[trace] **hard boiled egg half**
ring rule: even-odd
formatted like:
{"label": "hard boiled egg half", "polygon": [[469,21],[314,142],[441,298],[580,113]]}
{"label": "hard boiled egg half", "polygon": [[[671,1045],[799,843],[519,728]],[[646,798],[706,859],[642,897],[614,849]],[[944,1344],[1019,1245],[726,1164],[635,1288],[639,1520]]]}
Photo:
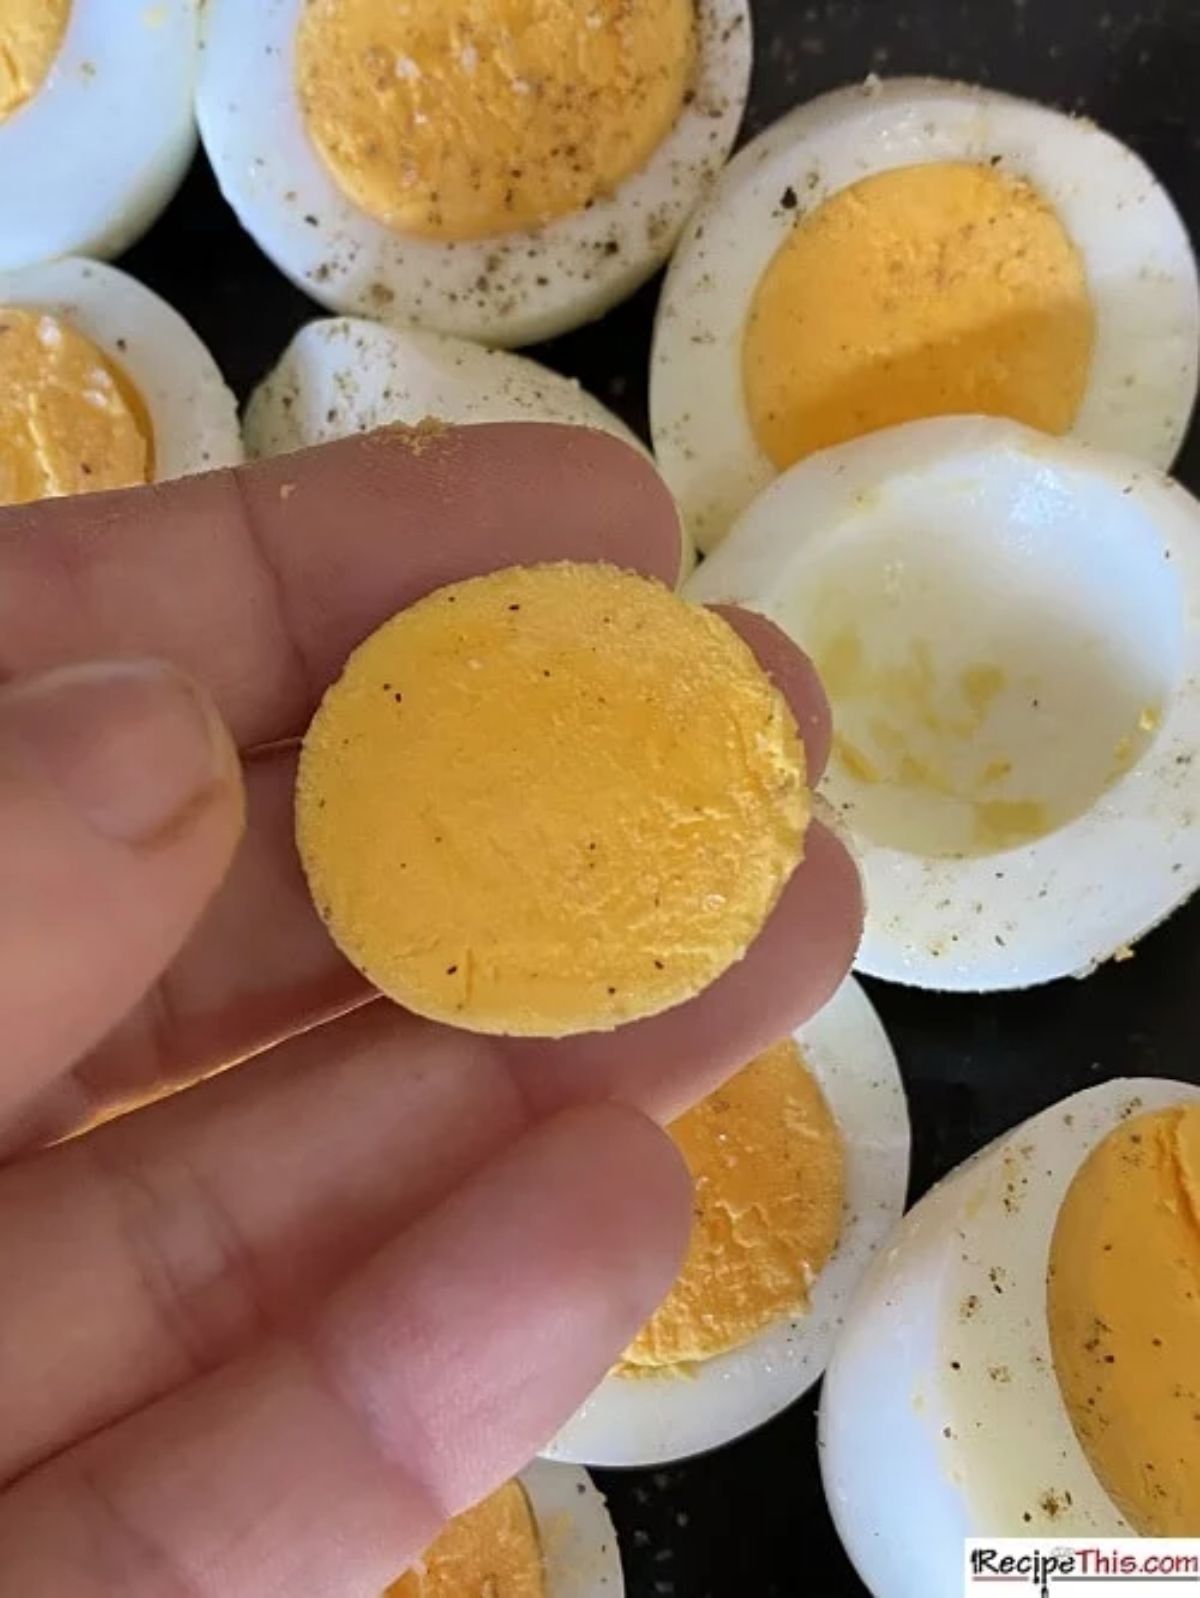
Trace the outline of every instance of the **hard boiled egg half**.
{"label": "hard boiled egg half", "polygon": [[193,96],[198,44],[196,0],[5,0],[0,19],[0,271],[69,254],[114,255],[132,243],[160,213],[185,173],[195,147]]}
{"label": "hard boiled egg half", "polygon": [[820,1377],[855,1285],[903,1210],[908,1175],[909,1127],[895,1056],[868,1000],[852,979],[804,1030],[761,1056],[670,1128],[693,1174],[697,1212],[689,1252],[672,1292],[611,1373],[551,1445],[547,1457],[614,1466],[645,1465],[677,1459],[720,1445],[764,1422],[803,1394]]}
{"label": "hard boiled egg half", "polygon": [[255,0],[208,0],[198,106],[201,133],[223,191],[247,229],[284,272],[327,307],[514,346],[544,338],[601,314],[660,266],[732,146],[745,100],[751,58],[747,0],[539,0],[517,7],[504,0]]}
{"label": "hard boiled egg half", "polygon": [[614,1530],[603,1498],[583,1469],[536,1461],[517,1477],[450,1523],[420,1561],[388,1588],[387,1598],[497,1598],[622,1598],[624,1587],[620,1557]]}
{"label": "hard boiled egg half", "polygon": [[118,269],[89,260],[67,258],[0,275],[0,505],[68,494],[133,486],[236,463],[243,454],[235,404],[212,357],[184,320],[154,293]]}
{"label": "hard boiled egg half", "polygon": [[556,421],[604,430],[641,449],[635,437],[616,416],[575,382],[529,359],[449,336],[387,326],[354,317],[311,321],[297,333],[273,370],[256,389],[246,410],[245,437],[251,455],[274,455],[395,423],[414,425],[430,418],[450,424],[520,420]]}
{"label": "hard boiled egg half", "polygon": [[[269,456],[392,425],[415,427],[430,421],[454,425],[506,421],[543,421],[604,430],[640,451],[645,447],[625,424],[577,382],[524,356],[447,335],[385,325],[359,318],[339,317],[311,321],[297,333],[274,368],[253,392],[244,418],[244,436],[250,456]],[[694,551],[685,538],[681,561],[684,573],[694,565]]]}
{"label": "hard boiled egg half", "polygon": [[956,1598],[963,1591],[963,1537],[1200,1535],[1200,1090],[1182,1082],[1144,1079],[1109,1081],[1046,1109],[969,1160],[916,1204],[862,1283],[826,1375],[820,1417],[822,1468],[830,1506],[846,1548],[874,1598]]}
{"label": "hard boiled egg half", "polygon": [[895,79],[828,94],[790,113],[741,151],[692,222],[673,261],[659,308],[652,359],[651,412],[656,456],[700,548],[713,548],[760,489],[796,460],[880,428],[932,415],[980,413],[1006,417],[1169,467],[1183,436],[1196,392],[1200,318],[1196,266],[1185,229],[1163,189],[1137,155],[1089,122],[979,88],[933,80]]}
{"label": "hard boiled egg half", "polygon": [[865,878],[867,921],[859,968],[878,976],[933,988],[975,990],[1021,987],[1078,972],[1120,954],[1200,886],[1200,505],[1156,469],[996,418],[937,418],[888,429],[808,457],[780,477],[759,497],[689,582],[688,598],[745,604],[772,617],[814,658],[832,702],[834,750],[822,788],[856,849]]}

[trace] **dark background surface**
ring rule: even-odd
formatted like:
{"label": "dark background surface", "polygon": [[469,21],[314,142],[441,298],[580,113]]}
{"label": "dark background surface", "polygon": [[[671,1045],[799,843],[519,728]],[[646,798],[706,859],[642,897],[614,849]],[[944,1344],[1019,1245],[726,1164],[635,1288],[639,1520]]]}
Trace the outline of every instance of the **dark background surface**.
{"label": "dark background surface", "polygon": [[[1087,113],[1139,150],[1171,192],[1194,237],[1200,236],[1200,0],[821,0],[751,0],[756,24],[756,63],[745,138],[803,99],[871,72],[955,75]],[[1111,1075],[1158,1074],[1200,1081],[1200,906],[1198,902],[1140,945],[1134,961],[1106,967],[1085,982],[1058,983],[1027,994],[946,998],[872,983],[871,991],[899,1054],[911,1102],[914,1136],[914,1196],[984,1141],[1052,1101]],[[812,1395],[755,1434],[709,1456],[654,1472],[598,1473],[620,1533],[630,1598],[858,1598],[865,1592],[842,1554],[824,1505],[815,1455],[815,1403]],[[273,362],[296,327],[319,310],[280,276],[239,229],[201,159],[167,214],[123,263],[177,306],[202,336],[242,398]],[[603,321],[531,352],[582,381],[644,433],[646,366],[656,282]],[[1200,430],[1194,427],[1178,471],[1194,492],[1200,490]]]}

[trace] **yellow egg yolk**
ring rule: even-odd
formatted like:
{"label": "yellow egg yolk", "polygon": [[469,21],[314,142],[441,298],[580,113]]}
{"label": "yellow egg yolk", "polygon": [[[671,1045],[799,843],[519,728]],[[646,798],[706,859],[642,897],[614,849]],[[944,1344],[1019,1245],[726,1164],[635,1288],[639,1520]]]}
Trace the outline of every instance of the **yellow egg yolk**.
{"label": "yellow egg yolk", "polygon": [[296,37],[298,97],[309,135],[340,188],[361,210],[399,231],[447,242],[524,230],[575,212],[608,195],[643,166],[674,125],[692,81],[696,51],[693,0],[432,0],[309,0]]}
{"label": "yellow egg yolk", "polygon": [[809,453],[891,425],[940,414],[983,414],[1010,417],[1051,433],[1066,433],[1076,419],[1088,378],[1096,322],[1081,256],[1053,210],[1030,184],[988,167],[961,163],[936,163],[882,171],[835,193],[798,221],[768,266],[755,291],[742,345],[744,389],[753,433],[765,453],[781,471]]}
{"label": "yellow egg yolk", "polygon": [[0,0],[0,123],[31,100],[41,87],[59,51],[70,15],[71,0]]}
{"label": "yellow egg yolk", "polygon": [[388,1589],[387,1598],[545,1598],[545,1584],[540,1544],[536,1524],[525,1492],[517,1482],[509,1482],[474,1508],[453,1519],[419,1562]]}
{"label": "yellow egg yolk", "polygon": [[60,317],[34,310],[0,306],[0,504],[14,504],[62,495],[143,484],[153,472],[153,440],[148,410],[125,374],[95,344]]}
{"label": "yellow egg yolk", "polygon": [[693,1231],[683,1268],[672,1290],[623,1356],[626,1371],[699,1362],[741,1345],[779,1317],[807,1309],[810,1285],[833,1253],[841,1226],[844,1184],[844,1154],[840,1132],[816,1080],[806,1068],[795,1044],[789,1039],[767,1051],[672,1125],[670,1132],[691,1171],[695,1190]]}
{"label": "yellow egg yolk", "polygon": [[1077,1436],[1101,1484],[1139,1535],[1200,1537],[1200,1107],[1194,1104],[1141,1115],[1120,1125],[1095,1148],[1076,1174],[1061,1208],[1052,1243],[1048,1284],[1049,1329],[1057,1378]]}
{"label": "yellow egg yolk", "polygon": [[296,836],[315,902],[342,951],[382,990],[418,1013],[478,1031],[553,1036],[608,1027],[667,1008],[697,993],[746,952],[801,855],[808,808],[803,748],[788,706],[729,624],[655,582],[608,566],[564,563],[503,571],[438,590],[388,622],[356,651],[322,703],[305,739],[298,775]]}

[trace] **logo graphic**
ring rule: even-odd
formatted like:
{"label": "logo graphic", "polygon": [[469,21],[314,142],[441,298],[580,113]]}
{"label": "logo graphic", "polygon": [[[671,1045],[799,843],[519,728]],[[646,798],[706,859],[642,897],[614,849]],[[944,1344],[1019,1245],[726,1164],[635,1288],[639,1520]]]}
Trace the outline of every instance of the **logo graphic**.
{"label": "logo graphic", "polygon": [[1004,1591],[1034,1598],[1164,1598],[1200,1598],[1200,1539],[1063,1539],[968,1539],[964,1557],[964,1598],[999,1598]]}

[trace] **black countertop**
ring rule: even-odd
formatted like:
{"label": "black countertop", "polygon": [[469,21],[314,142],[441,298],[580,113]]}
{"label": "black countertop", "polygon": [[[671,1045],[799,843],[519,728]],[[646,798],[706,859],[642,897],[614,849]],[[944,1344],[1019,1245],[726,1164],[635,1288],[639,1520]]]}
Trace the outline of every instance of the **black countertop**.
{"label": "black countertop", "polygon": [[[795,104],[869,72],[954,75],[1085,112],[1137,149],[1169,189],[1195,237],[1200,235],[1200,0],[754,0],[756,61],[745,137]],[[914,1196],[987,1139],[1052,1101],[1113,1074],[1169,1075],[1200,1083],[1200,904],[1194,904],[1139,946],[1134,960],[1024,994],[949,998],[872,983],[871,991],[900,1057],[914,1118]],[[823,1501],[815,1454],[815,1401],[810,1395],[760,1431],[712,1455],[662,1470],[599,1474],[620,1534],[630,1598],[859,1598],[864,1591],[841,1552]],[[263,258],[223,204],[205,164],[198,160],[181,193],[150,235],[122,262],[177,306],[209,345],[243,398],[303,320],[320,312]],[[644,434],[647,356],[656,282],[603,320],[530,353],[579,378]],[[1194,428],[1177,470],[1194,491],[1200,491],[1200,429]]]}

